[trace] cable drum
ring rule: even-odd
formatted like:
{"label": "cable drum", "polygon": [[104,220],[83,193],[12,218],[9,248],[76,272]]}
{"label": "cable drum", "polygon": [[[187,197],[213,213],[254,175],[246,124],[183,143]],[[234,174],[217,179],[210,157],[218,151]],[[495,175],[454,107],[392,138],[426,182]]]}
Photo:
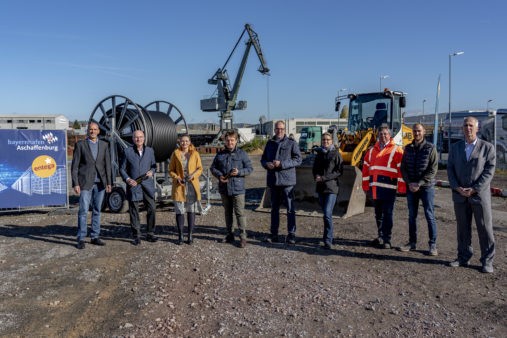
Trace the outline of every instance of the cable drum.
{"label": "cable drum", "polygon": [[145,131],[150,134],[151,144],[146,144],[153,148],[155,153],[156,161],[160,162],[164,161],[170,157],[175,149],[176,149],[178,136],[176,125],[172,119],[164,113],[157,111],[144,111],[145,117],[147,124]]}
{"label": "cable drum", "polygon": [[89,122],[94,122],[99,125],[100,133],[100,138],[104,139],[109,142],[114,176],[116,176],[119,168],[119,158],[125,149],[133,145],[133,135],[136,130],[140,130],[144,132],[145,136],[145,145],[154,148],[156,162],[163,162],[170,158],[177,145],[178,133],[178,129],[182,133],[187,133],[187,126],[185,118],[179,109],[169,102],[160,100],[154,101],[143,107],[137,104],[125,96],[118,95],[114,95],[106,98],[97,104],[90,117]]}

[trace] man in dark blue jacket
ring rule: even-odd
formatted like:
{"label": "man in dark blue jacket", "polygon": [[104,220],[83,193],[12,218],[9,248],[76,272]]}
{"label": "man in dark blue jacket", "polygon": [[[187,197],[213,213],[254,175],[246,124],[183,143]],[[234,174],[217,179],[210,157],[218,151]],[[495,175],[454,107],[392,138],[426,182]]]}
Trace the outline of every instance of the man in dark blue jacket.
{"label": "man in dark blue jacket", "polygon": [[275,136],[267,142],[261,160],[262,165],[267,171],[267,185],[271,191],[271,235],[266,242],[278,242],[279,216],[280,204],[284,198],[287,208],[287,225],[288,231],[287,242],[290,244],[295,244],[295,236],[296,226],[294,200],[294,186],[296,183],[296,176],[295,167],[301,164],[302,157],[297,143],[286,136],[285,124],[282,120],[275,123]]}
{"label": "man in dark blue jacket", "polygon": [[236,216],[238,226],[240,230],[240,248],[246,247],[246,222],[244,213],[245,201],[245,181],[244,177],[249,175],[253,170],[253,168],[247,154],[236,146],[238,139],[238,134],[234,131],[228,131],[225,135],[225,149],[217,153],[211,166],[211,171],[213,175],[219,179],[219,190],[224,208],[227,232],[225,242],[230,243],[234,243],[233,220],[233,209]]}
{"label": "man in dark blue jacket", "polygon": [[155,192],[154,179],[156,168],[154,152],[152,148],[144,146],[145,137],[141,129],[134,132],[133,138],[134,146],[126,149],[120,167],[120,173],[123,179],[127,184],[127,198],[129,202],[129,210],[131,226],[133,232],[134,240],[133,244],[137,246],[141,243],[140,223],[139,212],[139,201],[143,201],[147,211],[147,241],[155,243],[158,239],[154,236],[155,226],[155,214],[156,210],[155,203]]}

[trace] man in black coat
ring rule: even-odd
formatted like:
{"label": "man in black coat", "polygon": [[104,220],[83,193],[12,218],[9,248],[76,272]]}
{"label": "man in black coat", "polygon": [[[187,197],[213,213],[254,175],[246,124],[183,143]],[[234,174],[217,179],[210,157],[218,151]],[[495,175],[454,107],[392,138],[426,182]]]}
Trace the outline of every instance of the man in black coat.
{"label": "man in black coat", "polygon": [[435,177],[438,170],[438,161],[436,147],[425,140],[425,127],[420,123],[413,124],[414,141],[406,146],[401,163],[401,172],[404,180],[407,186],[407,199],[409,214],[409,243],[399,248],[400,251],[405,252],[416,250],[417,236],[417,217],[420,199],[422,202],[424,211],[428,226],[429,248],[428,252],[430,256],[437,256],[438,252],[436,247],[437,231],[437,226],[434,211]]}
{"label": "man in black coat", "polygon": [[143,201],[147,211],[147,234],[146,239],[150,242],[155,242],[159,239],[154,235],[155,227],[155,215],[156,211],[155,200],[155,191],[154,180],[156,168],[155,158],[153,149],[144,145],[145,138],[144,134],[140,129],[134,132],[133,139],[134,145],[126,149],[121,161],[120,172],[121,176],[127,184],[127,198],[129,202],[129,211],[131,226],[133,232],[134,240],[133,244],[137,246],[141,243],[141,239],[139,209],[139,201]]}
{"label": "man in black coat", "polygon": [[71,168],[72,184],[75,192],[80,196],[79,201],[77,244],[77,249],[85,249],[85,244],[84,240],[87,235],[87,217],[91,201],[93,200],[92,222],[91,243],[99,246],[106,245],[99,239],[100,231],[100,213],[105,192],[111,192],[112,179],[111,172],[111,162],[108,144],[103,141],[98,139],[99,131],[99,127],[97,123],[91,122],[88,126],[87,133],[88,139],[77,142],[74,150]]}

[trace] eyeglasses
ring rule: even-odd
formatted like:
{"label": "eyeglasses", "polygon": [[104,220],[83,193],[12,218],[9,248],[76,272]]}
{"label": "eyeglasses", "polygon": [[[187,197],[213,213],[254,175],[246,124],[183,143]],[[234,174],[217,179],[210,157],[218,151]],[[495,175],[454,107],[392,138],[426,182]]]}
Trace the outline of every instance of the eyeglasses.
{"label": "eyeglasses", "polygon": [[275,128],[275,130],[285,130],[285,128]]}

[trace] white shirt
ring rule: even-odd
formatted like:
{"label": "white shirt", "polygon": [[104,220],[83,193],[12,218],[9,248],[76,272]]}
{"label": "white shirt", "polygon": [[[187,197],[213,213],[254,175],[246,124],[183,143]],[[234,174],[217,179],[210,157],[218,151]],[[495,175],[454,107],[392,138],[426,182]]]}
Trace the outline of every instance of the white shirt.
{"label": "white shirt", "polygon": [[477,143],[478,138],[476,136],[476,138],[473,142],[469,143],[465,141],[465,149],[466,157],[467,161],[468,161]]}

